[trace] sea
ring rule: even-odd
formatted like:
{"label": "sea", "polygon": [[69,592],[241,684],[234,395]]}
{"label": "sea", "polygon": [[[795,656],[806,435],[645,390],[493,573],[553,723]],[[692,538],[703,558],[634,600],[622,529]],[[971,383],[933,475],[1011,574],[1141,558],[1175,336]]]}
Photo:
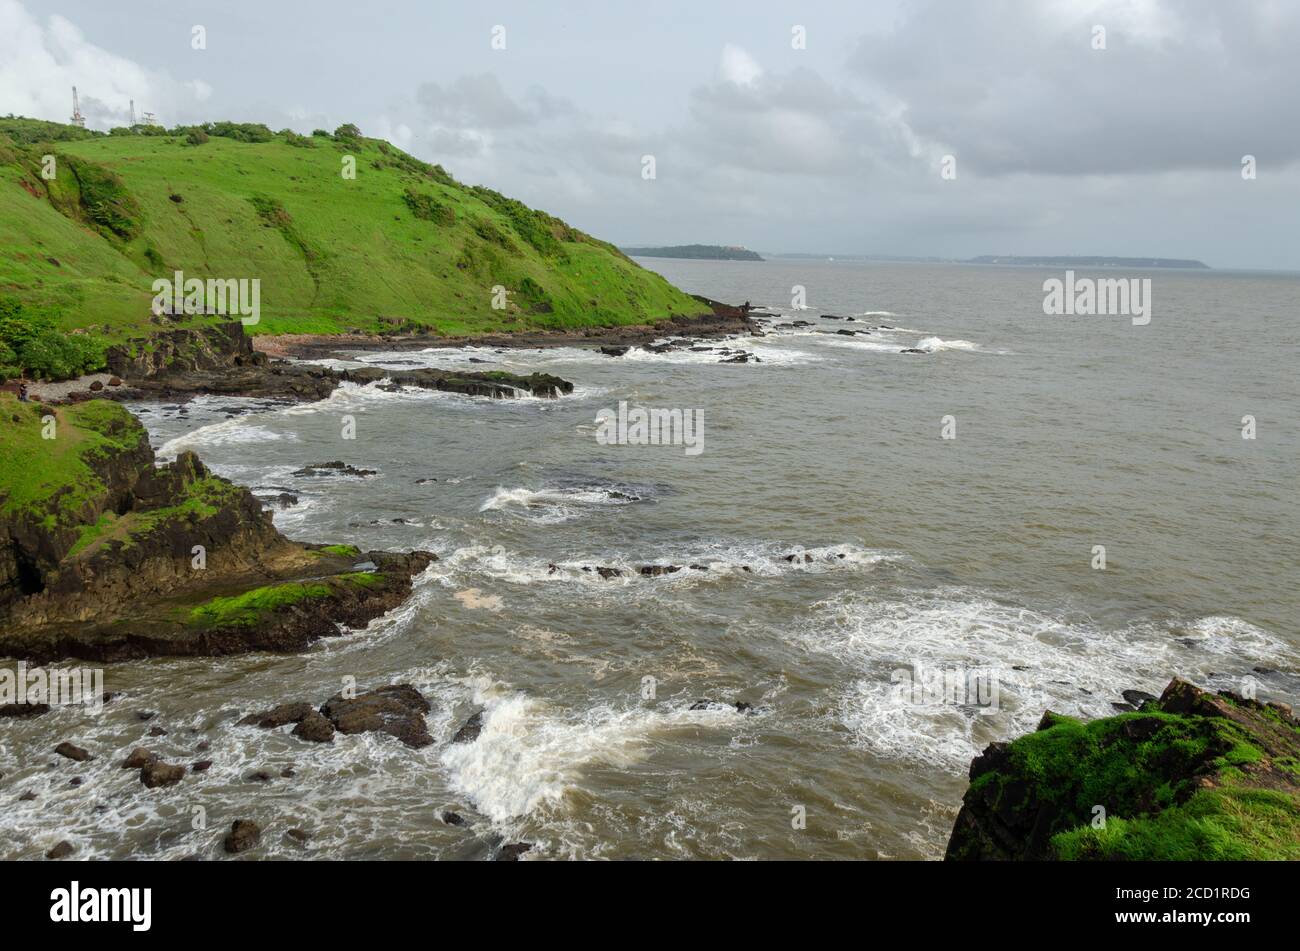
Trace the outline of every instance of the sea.
{"label": "sea", "polygon": [[[1287,703],[1300,697],[1297,470],[1300,459],[1300,275],[1215,271],[1079,272],[1076,278],[1150,278],[1150,317],[1045,314],[1045,282],[1065,273],[1043,268],[800,260],[729,262],[641,259],[685,290],[764,311],[763,334],[611,356],[589,349],[516,350],[476,348],[346,352],[328,365],[548,371],[575,383],[572,396],[499,400],[348,384],[318,404],[201,397],[187,404],[133,404],[162,459],[193,449],[217,472],[265,496],[297,495],[274,521],[292,539],[437,553],[405,604],[360,630],[344,630],[300,655],[148,660],[106,666],[105,687],[122,695],[96,715],[74,708],[0,726],[0,858],[33,858],[66,839],[82,858],[213,858],[234,819],[260,823],[259,858],[489,859],[503,842],[531,843],[526,859],[941,859],[966,786],[969,762],[989,744],[1034,730],[1045,710],[1091,719],[1125,708],[1124,690],[1158,695],[1173,677]],[[287,701],[322,702],[348,685],[414,684],[430,700],[433,746],[413,750],[382,734],[342,735],[326,746],[236,723],[245,714]],[[211,759],[211,770],[151,791],[118,763],[136,745],[179,763]],[[337,459],[376,475],[294,476],[295,469]],[[92,750],[95,760],[72,764],[51,752],[64,739]],[[474,743],[452,743],[459,726],[481,710],[483,731]],[[621,414],[659,427],[610,426]]]}

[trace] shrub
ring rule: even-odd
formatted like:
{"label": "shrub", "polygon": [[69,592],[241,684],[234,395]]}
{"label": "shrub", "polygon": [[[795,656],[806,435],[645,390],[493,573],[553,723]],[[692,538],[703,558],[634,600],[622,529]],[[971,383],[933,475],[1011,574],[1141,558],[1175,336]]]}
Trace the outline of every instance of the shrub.
{"label": "shrub", "polygon": [[0,375],[11,377],[24,373],[56,380],[71,378],[104,367],[105,350],[103,341],[85,334],[64,334],[57,329],[51,315],[47,312],[29,307],[14,298],[0,298]]}
{"label": "shrub", "polygon": [[78,201],[81,211],[90,221],[120,238],[131,240],[139,234],[143,223],[140,207],[134,197],[130,194],[121,178],[105,167],[75,156],[60,156],[61,160],[71,171],[79,190]]}
{"label": "shrub", "polygon": [[237,123],[226,121],[207,123],[202,128],[211,135],[248,143],[258,143],[269,142],[274,139],[274,133],[265,125],[261,123]]}
{"label": "shrub", "polygon": [[209,139],[208,133],[201,128],[196,127],[189,130],[185,140],[188,145],[195,146],[201,145],[207,143]]}
{"label": "shrub", "polygon": [[329,138],[331,134],[326,130],[317,128],[312,131],[312,137],[322,137]]}
{"label": "shrub", "polygon": [[316,144],[312,138],[298,134],[292,130],[285,129],[282,133],[287,144],[294,147],[305,148],[315,148]]}
{"label": "shrub", "polygon": [[337,128],[334,133],[334,137],[338,139],[360,139],[361,133],[359,127],[351,123],[345,123]]}
{"label": "shrub", "polygon": [[449,226],[455,223],[455,214],[453,209],[436,201],[433,197],[408,188],[404,190],[403,199],[414,215],[419,219],[432,221],[443,226]]}

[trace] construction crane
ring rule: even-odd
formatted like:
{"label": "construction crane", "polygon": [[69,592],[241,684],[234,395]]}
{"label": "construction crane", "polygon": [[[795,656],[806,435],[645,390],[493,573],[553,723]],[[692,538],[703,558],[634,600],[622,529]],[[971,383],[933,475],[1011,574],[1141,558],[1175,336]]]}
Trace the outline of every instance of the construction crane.
{"label": "construction crane", "polygon": [[80,113],[78,96],[76,87],[72,86],[73,104],[73,113],[71,119],[71,123],[76,126],[83,128],[85,127],[85,117]]}

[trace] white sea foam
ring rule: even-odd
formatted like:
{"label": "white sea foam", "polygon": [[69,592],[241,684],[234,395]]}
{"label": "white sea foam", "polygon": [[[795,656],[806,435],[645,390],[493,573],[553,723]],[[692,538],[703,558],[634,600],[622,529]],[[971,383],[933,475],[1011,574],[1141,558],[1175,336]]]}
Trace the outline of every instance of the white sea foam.
{"label": "white sea foam", "polygon": [[540,524],[554,524],[582,517],[602,507],[627,505],[646,500],[647,496],[630,487],[592,485],[578,485],[565,487],[556,486],[533,489],[522,487],[510,488],[500,487],[480,505],[479,512],[504,511]]}
{"label": "white sea foam", "polygon": [[[1131,687],[1158,694],[1173,674],[1204,682],[1211,673],[1245,675],[1259,662],[1294,667],[1298,662],[1293,650],[1273,634],[1235,618],[1202,618],[1183,626],[1142,624],[1115,630],[1000,603],[960,588],[882,598],[850,592],[819,604],[794,635],[805,648],[838,658],[853,672],[838,699],[838,716],[860,745],[886,757],[914,761],[960,774],[987,743],[1032,731],[1045,708],[1087,719],[1109,715],[1122,690]],[[998,710],[988,714],[976,706],[914,704],[894,686],[893,673],[920,665],[931,670],[995,671],[998,684]]]}
{"label": "white sea foam", "polygon": [[562,711],[526,694],[490,691],[477,693],[475,703],[484,707],[481,733],[474,742],[447,745],[440,756],[452,788],[471,799],[477,809],[494,821],[502,822],[543,809],[558,808],[567,792],[581,787],[584,772],[591,767],[628,768],[650,756],[656,735],[680,727],[732,728],[742,720],[733,707],[699,710],[633,708],[622,710],[604,704],[580,711]]}
{"label": "white sea foam", "polygon": [[[544,584],[581,585],[596,592],[644,588],[647,597],[656,597],[656,590],[719,582],[725,579],[756,579],[844,571],[872,571],[882,565],[904,561],[902,554],[849,544],[806,548],[776,543],[708,543],[692,547],[652,548],[638,554],[623,552],[561,556],[550,559],[524,555],[499,546],[470,545],[457,548],[435,566],[451,585],[477,576],[522,585]],[[640,575],[640,568],[647,565],[677,565],[680,571],[656,575]],[[617,570],[618,575],[604,579],[596,570],[598,566]],[[624,590],[616,596],[626,598],[630,591]]]}

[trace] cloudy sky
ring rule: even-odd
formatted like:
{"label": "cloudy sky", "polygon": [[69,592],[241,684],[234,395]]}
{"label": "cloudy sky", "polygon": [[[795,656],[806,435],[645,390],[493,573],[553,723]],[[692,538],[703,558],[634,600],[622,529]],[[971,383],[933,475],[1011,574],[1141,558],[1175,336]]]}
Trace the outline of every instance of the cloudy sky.
{"label": "cloudy sky", "polygon": [[[566,0],[454,3],[449,0],[315,0],[310,4],[277,0],[0,0],[0,111],[66,121],[74,83],[91,126],[125,124],[130,98],[168,125],[229,118],[305,131],[349,121],[457,174],[540,206],[599,236],[624,244],[738,243],[758,250],[963,257],[984,254],[1109,254],[1199,258],[1219,267],[1300,268],[1300,0],[840,0],[836,2]],[[1255,156],[1257,178],[1241,176],[1245,155]],[[644,155],[655,156],[655,179],[642,178]],[[202,26],[207,48],[195,49],[194,28]],[[955,177],[943,178],[944,158],[952,155]]]}

